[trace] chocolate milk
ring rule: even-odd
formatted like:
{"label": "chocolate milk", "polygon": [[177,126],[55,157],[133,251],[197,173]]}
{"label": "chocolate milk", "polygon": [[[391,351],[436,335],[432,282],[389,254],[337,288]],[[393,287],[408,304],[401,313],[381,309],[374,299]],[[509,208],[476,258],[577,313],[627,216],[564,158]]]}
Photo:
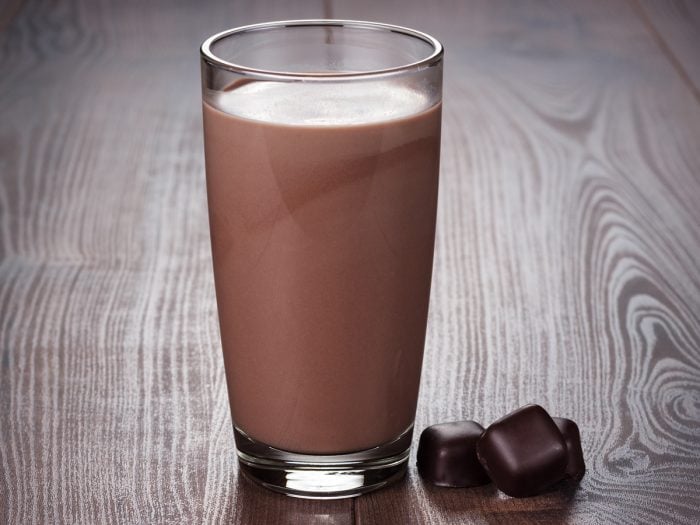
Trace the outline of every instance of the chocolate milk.
{"label": "chocolate milk", "polygon": [[293,452],[322,454],[358,451],[389,442],[411,427],[416,407],[428,309],[437,203],[441,105],[427,106],[420,93],[402,85],[369,91],[366,86],[348,87],[341,94],[332,84],[327,87],[254,82],[208,97],[203,105],[207,182],[215,280],[224,357],[233,423],[251,438],[277,448]]}

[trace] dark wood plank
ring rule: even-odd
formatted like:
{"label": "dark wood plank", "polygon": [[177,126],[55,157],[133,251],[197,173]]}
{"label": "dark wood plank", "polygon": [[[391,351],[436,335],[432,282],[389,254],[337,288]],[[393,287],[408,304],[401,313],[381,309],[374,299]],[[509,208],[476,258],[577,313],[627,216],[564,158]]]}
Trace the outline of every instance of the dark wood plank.
{"label": "dark wood plank", "polygon": [[[232,2],[208,3],[205,9],[195,3],[58,2],[27,6],[2,35],[0,89],[0,493],[0,523],[310,523],[318,517],[339,524],[352,522],[352,501],[317,502],[285,498],[246,483],[238,477],[216,322],[203,175],[198,44],[212,32],[266,18],[294,16],[284,3],[260,7]],[[318,17],[321,4],[310,2],[293,12]]]}
{"label": "dark wood plank", "polygon": [[462,417],[488,423],[522,403],[540,402],[553,413],[574,418],[581,427],[589,470],[580,487],[570,487],[530,500],[507,499],[489,487],[475,490],[442,490],[424,486],[412,466],[409,479],[402,485],[358,499],[355,510],[359,523],[599,523],[695,523],[700,502],[699,461],[700,325],[700,210],[695,203],[700,196],[700,110],[694,99],[629,4],[605,2],[438,2],[401,10],[395,2],[364,8],[354,2],[335,7],[338,17],[372,16],[422,28],[443,38],[447,50],[442,185],[431,315],[417,427]]}
{"label": "dark wood plank", "polygon": [[695,94],[696,100],[700,101],[700,4],[694,1],[686,0],[667,0],[663,1],[647,0],[635,0],[641,17],[648,27],[654,38],[656,38],[661,49],[666,53],[681,77],[688,84]]}

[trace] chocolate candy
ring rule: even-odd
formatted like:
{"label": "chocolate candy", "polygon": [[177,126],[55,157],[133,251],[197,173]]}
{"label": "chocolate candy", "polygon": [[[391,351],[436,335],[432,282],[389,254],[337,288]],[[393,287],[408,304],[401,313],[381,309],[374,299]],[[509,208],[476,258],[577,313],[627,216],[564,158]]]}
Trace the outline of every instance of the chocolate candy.
{"label": "chocolate candy", "polygon": [[479,460],[492,480],[501,491],[513,497],[524,497],[536,495],[563,478],[567,468],[568,454],[565,440],[556,424],[545,410],[538,405],[527,405],[510,413],[489,426],[477,443],[476,450]]}
{"label": "chocolate candy", "polygon": [[432,425],[423,431],[420,437],[417,455],[417,463],[419,474],[425,479],[436,485],[448,487],[472,487],[486,484],[491,481],[476,457],[476,444],[484,430],[482,426],[473,421],[462,421]]}
{"label": "chocolate candy", "polygon": [[579,430],[577,425],[574,421],[564,418],[553,417],[553,420],[556,425],[563,436],[566,444],[568,461],[565,473],[565,477],[578,481],[582,479],[585,473],[585,468]]}

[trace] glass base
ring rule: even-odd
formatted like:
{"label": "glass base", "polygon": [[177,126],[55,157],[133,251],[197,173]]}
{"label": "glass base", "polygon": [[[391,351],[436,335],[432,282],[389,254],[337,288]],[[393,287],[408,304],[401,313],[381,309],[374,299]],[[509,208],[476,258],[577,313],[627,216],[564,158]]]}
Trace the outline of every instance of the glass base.
{"label": "glass base", "polygon": [[347,454],[319,455],[293,453],[274,448],[253,440],[234,425],[234,433],[241,472],[249,479],[271,490],[295,497],[315,499],[337,499],[357,496],[383,487],[402,478],[406,471],[412,436],[412,426],[392,442],[366,450]]}

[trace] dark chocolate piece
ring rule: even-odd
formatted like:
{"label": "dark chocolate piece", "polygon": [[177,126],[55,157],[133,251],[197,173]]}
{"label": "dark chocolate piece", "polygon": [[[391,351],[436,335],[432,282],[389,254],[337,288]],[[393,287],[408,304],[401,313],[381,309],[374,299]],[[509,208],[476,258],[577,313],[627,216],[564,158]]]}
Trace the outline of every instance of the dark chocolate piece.
{"label": "dark chocolate piece", "polygon": [[553,417],[553,420],[562,434],[566,444],[568,461],[565,473],[565,477],[578,481],[582,479],[585,473],[585,466],[579,430],[577,425],[574,421],[564,418]]}
{"label": "dark chocolate piece", "polygon": [[538,405],[527,405],[512,412],[490,425],[479,440],[476,447],[478,458],[488,474],[499,489],[508,495],[515,497],[525,497],[538,494],[563,478],[567,467],[567,449],[564,437],[548,413]]}
{"label": "dark chocolate piece", "polygon": [[484,430],[482,426],[473,421],[460,421],[433,425],[425,429],[420,437],[417,455],[417,463],[419,474],[425,479],[438,486],[453,487],[474,487],[489,483],[490,479],[479,462],[476,453],[476,444]]}

